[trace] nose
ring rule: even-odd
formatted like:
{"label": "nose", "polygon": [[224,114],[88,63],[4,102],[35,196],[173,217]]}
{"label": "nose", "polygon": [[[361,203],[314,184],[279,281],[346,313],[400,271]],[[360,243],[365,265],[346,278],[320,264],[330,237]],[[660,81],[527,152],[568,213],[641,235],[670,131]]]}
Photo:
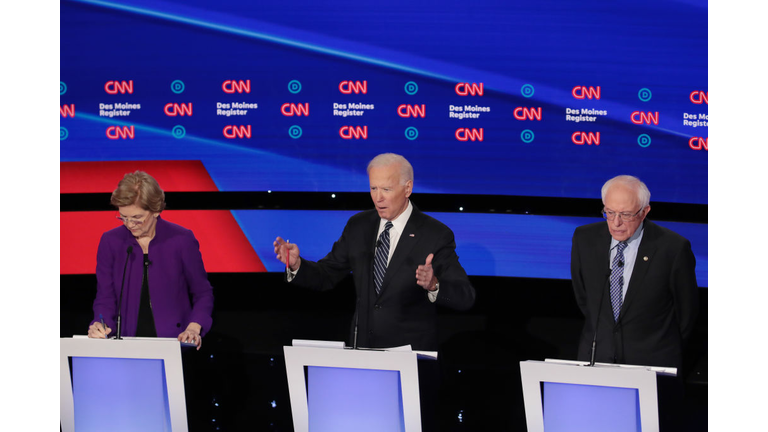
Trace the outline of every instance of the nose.
{"label": "nose", "polygon": [[374,201],[377,202],[381,202],[383,199],[383,194],[378,190],[374,192]]}

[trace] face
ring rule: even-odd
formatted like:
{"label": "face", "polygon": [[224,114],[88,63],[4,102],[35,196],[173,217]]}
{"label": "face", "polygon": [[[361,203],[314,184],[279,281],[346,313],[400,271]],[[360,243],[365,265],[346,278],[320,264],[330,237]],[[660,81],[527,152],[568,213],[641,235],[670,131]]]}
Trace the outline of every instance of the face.
{"label": "face", "polygon": [[127,229],[129,229],[134,237],[141,237],[153,234],[155,229],[156,219],[159,215],[159,213],[154,213],[143,209],[135,204],[128,206],[123,206],[118,208],[119,214],[126,222],[124,222]]}
{"label": "face", "polygon": [[[634,214],[640,210],[640,204],[635,190],[623,184],[618,183],[611,186],[606,193],[604,204],[606,211],[610,210],[619,213],[629,213]],[[631,221],[625,221],[618,214],[614,220],[606,220],[611,236],[618,241],[624,241],[629,239],[641,225],[644,219],[650,210],[650,204],[640,211],[635,220]]]}
{"label": "face", "polygon": [[380,217],[390,221],[395,219],[404,212],[408,205],[408,199],[411,194],[413,182],[409,180],[405,184],[401,184],[400,177],[400,166],[396,164],[385,166],[375,167],[370,170],[369,175],[370,191],[373,202]]}

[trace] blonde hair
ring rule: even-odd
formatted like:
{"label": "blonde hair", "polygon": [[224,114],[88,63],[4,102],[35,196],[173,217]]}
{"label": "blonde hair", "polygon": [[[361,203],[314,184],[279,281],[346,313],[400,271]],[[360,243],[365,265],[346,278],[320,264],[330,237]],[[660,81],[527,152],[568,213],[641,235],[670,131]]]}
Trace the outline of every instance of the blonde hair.
{"label": "blonde hair", "polygon": [[110,202],[113,206],[118,207],[129,206],[134,204],[146,210],[156,213],[162,212],[166,205],[164,192],[154,178],[145,172],[138,170],[132,173],[127,173],[118,184],[117,188],[113,191]]}

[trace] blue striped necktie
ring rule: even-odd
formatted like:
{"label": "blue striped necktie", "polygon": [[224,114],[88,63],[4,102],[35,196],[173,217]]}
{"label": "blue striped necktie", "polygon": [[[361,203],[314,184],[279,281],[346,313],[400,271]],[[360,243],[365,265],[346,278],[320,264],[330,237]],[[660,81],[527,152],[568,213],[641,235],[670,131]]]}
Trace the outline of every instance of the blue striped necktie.
{"label": "blue striped necktie", "polygon": [[619,314],[622,306],[623,301],[622,296],[623,292],[624,256],[623,251],[627,246],[627,242],[619,242],[617,246],[617,252],[612,262],[610,280],[610,291],[614,320],[618,321]]}
{"label": "blue striped necktie", "polygon": [[377,243],[374,262],[374,275],[375,289],[378,296],[381,292],[381,288],[386,271],[390,245],[390,236],[389,231],[393,225],[391,221],[387,221]]}

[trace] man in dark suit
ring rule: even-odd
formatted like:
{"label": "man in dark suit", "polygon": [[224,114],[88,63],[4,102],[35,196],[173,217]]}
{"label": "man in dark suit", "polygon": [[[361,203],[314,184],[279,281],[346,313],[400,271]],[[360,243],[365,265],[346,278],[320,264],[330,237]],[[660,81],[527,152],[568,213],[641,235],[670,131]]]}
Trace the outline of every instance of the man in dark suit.
{"label": "man in dark suit", "polygon": [[469,309],[474,303],[475,292],[455,252],[454,233],[441,222],[420,212],[409,200],[413,186],[413,169],[403,156],[388,153],[377,156],[368,165],[370,192],[375,208],[352,216],[329,254],[316,263],[300,257],[299,247],[278,237],[274,243],[274,249],[278,259],[284,263],[290,258],[290,271],[286,275],[290,283],[316,290],[330,290],[351,271],[356,289],[357,305],[349,342],[357,347],[380,348],[400,346],[410,344],[414,350],[438,350],[436,305],[459,310]]}
{"label": "man in dark suit", "polygon": [[681,368],[683,346],[692,331],[699,307],[695,270],[695,259],[688,240],[677,234],[646,219],[650,206],[650,193],[644,183],[632,176],[618,176],[606,182],[602,189],[603,213],[606,221],[578,227],[573,234],[571,266],[572,283],[577,303],[586,318],[579,343],[578,360],[590,361],[595,327],[597,327],[595,362],[674,367]]}

